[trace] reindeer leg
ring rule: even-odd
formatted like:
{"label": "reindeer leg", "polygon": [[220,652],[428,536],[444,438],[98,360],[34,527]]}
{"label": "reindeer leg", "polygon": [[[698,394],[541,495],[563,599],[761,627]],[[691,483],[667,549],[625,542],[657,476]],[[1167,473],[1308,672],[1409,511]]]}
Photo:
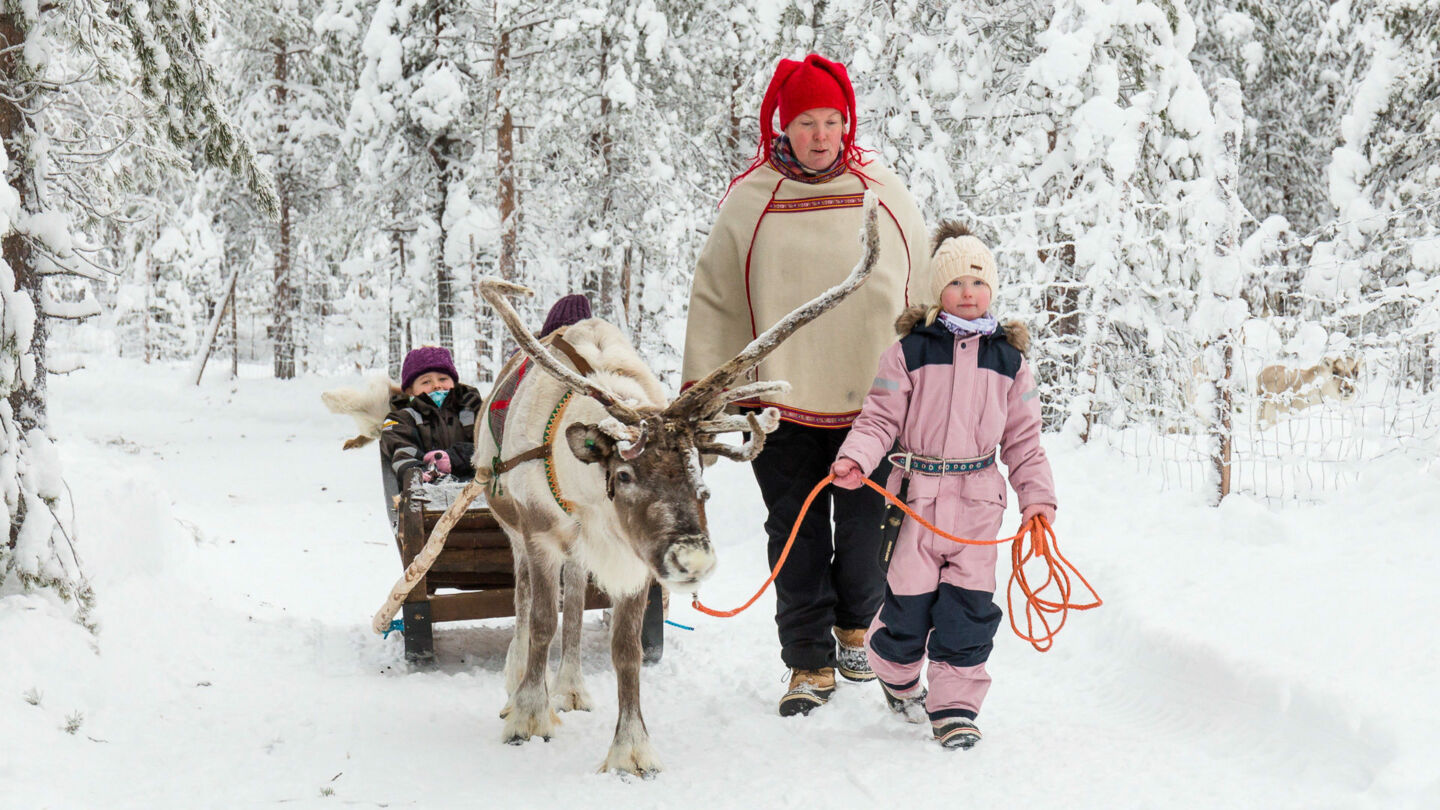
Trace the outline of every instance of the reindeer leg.
{"label": "reindeer leg", "polygon": [[641,629],[649,584],[634,594],[618,599],[613,610],[611,644],[612,662],[616,673],[619,703],[618,719],[612,744],[600,771],[631,773],[647,778],[654,776],[662,768],[650,743],[641,712],[639,680],[642,662]]}
{"label": "reindeer leg", "polygon": [[504,670],[507,701],[500,714],[501,719],[507,717],[510,712],[514,694],[518,689],[525,670],[529,646],[529,630],[531,595],[530,580],[530,567],[521,544],[511,540],[515,569],[515,628],[506,656]]}
{"label": "reindeer leg", "polygon": [[526,538],[530,593],[528,645],[524,674],[510,701],[511,710],[505,721],[502,739],[509,744],[520,744],[535,735],[549,740],[559,720],[550,707],[547,680],[548,654],[557,624],[559,562],[549,558],[533,538]]}
{"label": "reindeer leg", "polygon": [[584,684],[581,666],[580,644],[584,605],[588,582],[588,573],[582,564],[574,560],[568,560],[562,568],[563,596],[562,657],[552,697],[556,709],[560,711],[578,710],[589,711],[593,708],[593,701]]}

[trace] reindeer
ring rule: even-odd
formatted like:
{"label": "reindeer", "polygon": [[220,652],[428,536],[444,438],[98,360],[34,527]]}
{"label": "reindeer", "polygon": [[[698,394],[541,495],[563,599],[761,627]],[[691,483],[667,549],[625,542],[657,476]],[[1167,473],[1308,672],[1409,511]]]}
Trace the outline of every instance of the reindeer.
{"label": "reindeer", "polygon": [[1266,366],[1258,374],[1256,380],[1261,403],[1256,422],[1262,429],[1276,424],[1280,413],[1300,410],[1319,404],[1326,398],[1346,403],[1355,397],[1360,369],[1360,359],[1348,357],[1324,358],[1317,366],[1300,369],[1279,365]]}
{"label": "reindeer", "polygon": [[[601,769],[651,776],[660,769],[640,711],[641,621],[648,587],[655,579],[674,591],[691,591],[714,570],[717,559],[709,538],[704,505],[709,493],[702,480],[703,455],[749,462],[762,450],[765,436],[779,425],[775,408],[740,416],[721,413],[729,403],[789,390],[784,381],[761,381],[731,387],[793,332],[840,302],[869,277],[879,252],[875,201],[866,195],[863,257],[845,281],[798,309],[749,344],[736,357],[668,402],[657,379],[617,328],[599,319],[584,320],[564,330],[559,348],[569,363],[547,350],[525,329],[505,294],[530,294],[525,288],[489,277],[478,286],[523,349],[546,374],[530,372],[515,390],[501,447],[496,448],[483,424],[477,425],[477,483],[489,484],[489,507],[513,544],[516,584],[516,629],[505,664],[508,699],[502,738],[515,745],[537,736],[549,740],[558,722],[547,681],[547,657],[556,628],[561,568],[565,568],[563,654],[556,682],[560,708],[589,708],[578,660],[579,621],[586,571],[613,600],[611,655],[617,677],[619,712],[612,743]],[[718,435],[747,430],[751,438],[741,446],[721,443]]]}

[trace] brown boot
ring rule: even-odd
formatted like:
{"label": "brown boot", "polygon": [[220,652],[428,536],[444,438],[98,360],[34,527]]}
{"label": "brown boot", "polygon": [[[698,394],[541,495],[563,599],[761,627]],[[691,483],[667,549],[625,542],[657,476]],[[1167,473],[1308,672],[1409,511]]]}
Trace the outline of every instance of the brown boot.
{"label": "brown boot", "polygon": [[812,670],[796,669],[791,671],[789,689],[779,702],[779,715],[784,716],[792,716],[798,714],[807,714],[813,709],[826,703],[833,694],[835,687],[835,672],[833,667]]}
{"label": "brown boot", "polygon": [[834,634],[838,642],[838,650],[837,657],[839,674],[848,680],[856,682],[865,682],[874,680],[876,676],[869,664],[864,642],[866,628],[846,629],[834,627]]}

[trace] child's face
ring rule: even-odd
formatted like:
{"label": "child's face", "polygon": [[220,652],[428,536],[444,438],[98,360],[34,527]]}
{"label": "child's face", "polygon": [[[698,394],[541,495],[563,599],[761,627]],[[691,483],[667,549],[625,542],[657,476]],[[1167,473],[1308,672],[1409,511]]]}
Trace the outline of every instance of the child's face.
{"label": "child's face", "polygon": [[940,302],[942,309],[953,316],[971,320],[981,317],[988,311],[991,302],[992,292],[987,284],[978,277],[966,275],[955,278],[942,291]]}
{"label": "child's face", "polygon": [[410,388],[405,392],[410,396],[422,396],[436,390],[450,390],[454,388],[455,382],[449,375],[436,371],[430,371],[421,375],[412,382]]}

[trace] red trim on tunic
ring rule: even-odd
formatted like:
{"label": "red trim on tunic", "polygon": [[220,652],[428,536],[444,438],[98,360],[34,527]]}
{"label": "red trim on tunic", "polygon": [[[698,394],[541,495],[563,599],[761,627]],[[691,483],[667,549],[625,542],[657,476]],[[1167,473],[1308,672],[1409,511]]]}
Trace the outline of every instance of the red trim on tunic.
{"label": "red trim on tunic", "polygon": [[[907,273],[902,293],[906,308],[910,306],[908,295],[909,282],[913,271],[913,263],[910,256],[907,237],[897,218],[888,206],[877,197],[877,202],[892,220],[902,241],[907,261]],[[869,186],[865,179],[862,175],[861,180],[862,187],[869,190]]]}
{"label": "red trim on tunic", "polygon": [[782,420],[806,426],[826,428],[848,428],[859,414],[860,410],[844,413],[827,413],[811,412],[781,404],[756,400],[745,400],[735,403],[740,407],[761,409],[769,407],[776,408]]}
{"label": "red trim on tunic", "polygon": [[770,205],[774,203],[776,195],[785,178],[782,176],[773,189],[770,196],[770,201],[757,219],[747,250],[745,262],[745,289],[752,333],[752,340],[758,336],[755,324],[755,317],[750,288],[750,273],[753,250],[759,228],[765,215],[770,209]]}

